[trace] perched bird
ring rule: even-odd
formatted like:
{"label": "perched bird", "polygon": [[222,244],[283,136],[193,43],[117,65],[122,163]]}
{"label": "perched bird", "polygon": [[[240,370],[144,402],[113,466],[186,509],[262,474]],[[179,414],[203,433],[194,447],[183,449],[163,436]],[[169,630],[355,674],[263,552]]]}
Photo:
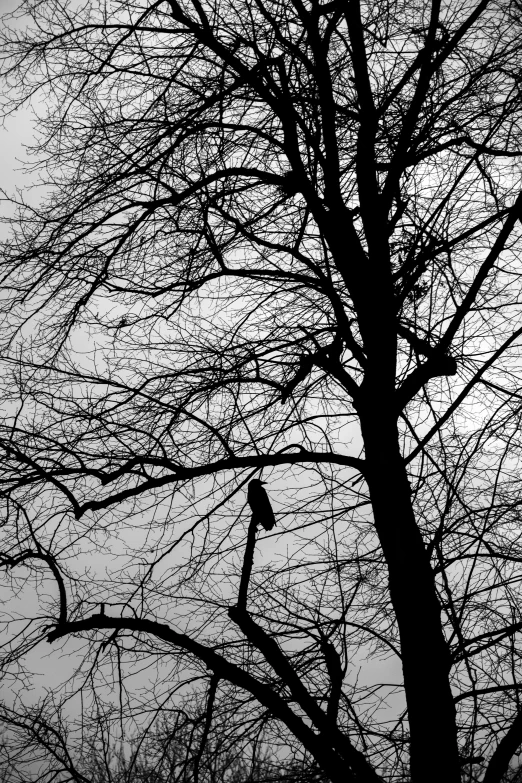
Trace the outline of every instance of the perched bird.
{"label": "perched bird", "polygon": [[261,524],[267,532],[272,529],[276,523],[275,517],[271,505],[269,498],[266,491],[263,486],[267,482],[264,482],[259,479],[254,479],[248,483],[248,490],[247,497],[252,513],[252,522],[256,524]]}

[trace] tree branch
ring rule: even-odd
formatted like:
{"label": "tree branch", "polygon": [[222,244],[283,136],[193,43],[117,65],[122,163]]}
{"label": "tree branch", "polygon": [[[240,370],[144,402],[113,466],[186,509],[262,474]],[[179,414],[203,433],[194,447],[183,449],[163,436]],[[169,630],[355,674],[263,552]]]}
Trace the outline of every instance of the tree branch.
{"label": "tree branch", "polygon": [[255,515],[253,513],[248,527],[247,540],[245,549],[244,558],[238,595],[237,608],[242,611],[246,611],[246,606],[247,596],[253,563],[256,539],[257,523]]}
{"label": "tree branch", "polygon": [[30,559],[39,559],[46,563],[49,567],[57,583],[59,594],[59,625],[65,623],[67,619],[67,599],[64,581],[55,559],[50,553],[38,552],[34,552],[29,549],[16,556],[12,556],[0,553],[0,566],[14,567]]}
{"label": "tree branch", "polygon": [[[57,625],[47,636],[47,641],[51,643],[68,635],[100,630],[124,630],[139,633],[149,634],[189,653],[202,662],[219,677],[249,692],[267,709],[273,717],[285,724],[294,735],[314,757],[335,783],[356,783],[355,777],[348,773],[340,758],[328,745],[324,738],[317,735],[290,708],[284,699],[269,686],[264,684],[237,665],[230,662],[213,649],[202,644],[184,634],[176,632],[167,625],[147,619],[110,617],[106,615],[96,614],[86,619]],[[373,781],[380,780],[374,773]]]}
{"label": "tree branch", "polygon": [[255,622],[247,612],[239,607],[229,607],[229,616],[238,626],[250,642],[261,652],[263,656],[290,691],[293,697],[324,737],[329,736],[334,747],[351,767],[358,780],[365,780],[369,783],[376,783],[382,779],[372,768],[363,754],[352,745],[346,736],[335,727],[307,689],[288,659],[275,640],[269,636],[263,628]]}
{"label": "tree branch", "polygon": [[[168,460],[163,461],[164,467],[173,470],[173,474],[152,479],[143,482],[137,486],[124,490],[101,500],[87,502],[78,507],[77,516],[79,518],[88,511],[104,509],[114,504],[152,489],[156,489],[178,481],[183,481],[227,470],[241,470],[247,468],[258,468],[300,463],[309,464],[330,463],[351,467],[362,473],[364,469],[364,460],[331,452],[311,452],[301,448],[297,453],[286,453],[282,452],[271,455],[253,455],[246,457],[225,458],[206,465],[189,468],[176,465]],[[140,458],[135,458],[130,462],[134,465],[140,463]],[[118,477],[122,475],[122,471],[118,470],[114,475]],[[110,480],[105,473],[105,483]],[[160,464],[160,460],[155,460],[156,465]],[[103,475],[100,471],[97,476]]]}
{"label": "tree branch", "polygon": [[511,760],[522,742],[522,710],[519,710],[511,726],[506,733],[497,746],[490,760],[483,779],[483,783],[500,783],[503,776],[507,771]]}

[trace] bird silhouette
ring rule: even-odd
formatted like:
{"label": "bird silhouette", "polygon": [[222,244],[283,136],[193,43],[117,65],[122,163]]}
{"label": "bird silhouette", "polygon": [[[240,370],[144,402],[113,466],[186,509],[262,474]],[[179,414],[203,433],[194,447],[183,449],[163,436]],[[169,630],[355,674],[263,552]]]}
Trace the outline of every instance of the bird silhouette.
{"label": "bird silhouette", "polygon": [[247,499],[252,512],[252,523],[257,524],[261,524],[265,530],[270,531],[276,523],[274,513],[267,493],[263,486],[267,482],[264,482],[259,479],[253,479],[248,485]]}

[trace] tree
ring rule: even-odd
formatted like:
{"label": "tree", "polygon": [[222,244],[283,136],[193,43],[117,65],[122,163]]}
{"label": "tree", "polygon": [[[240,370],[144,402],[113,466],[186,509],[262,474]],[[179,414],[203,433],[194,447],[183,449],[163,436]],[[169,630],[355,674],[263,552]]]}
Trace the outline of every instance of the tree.
{"label": "tree", "polygon": [[[149,0],[77,3],[26,0],[3,29],[7,113],[30,100],[40,115],[34,153],[44,194],[28,203],[21,197],[3,257],[3,564],[13,591],[36,589],[41,609],[22,626],[9,617],[4,672],[31,671],[31,651],[46,640],[82,661],[64,697],[79,693],[97,716],[117,714],[120,724],[162,714],[190,684],[206,690],[210,674],[235,731],[262,738],[276,752],[305,753],[332,782],[500,780],[522,740],[518,635],[522,628],[520,604],[520,275],[522,47],[521,5],[511,0],[362,3],[357,0]],[[245,490],[253,476],[265,479],[278,522],[269,535],[250,526]],[[131,690],[133,665],[155,671],[144,696]],[[246,600],[237,602],[242,562]]]}

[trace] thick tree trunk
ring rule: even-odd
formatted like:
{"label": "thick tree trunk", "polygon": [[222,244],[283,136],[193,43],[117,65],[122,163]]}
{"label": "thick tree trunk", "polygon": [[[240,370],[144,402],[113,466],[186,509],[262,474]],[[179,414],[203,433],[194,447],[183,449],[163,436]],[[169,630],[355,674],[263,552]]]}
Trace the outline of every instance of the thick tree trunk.
{"label": "thick tree trunk", "polygon": [[392,411],[383,410],[383,399],[365,403],[365,413],[361,411],[361,422],[367,462],[367,477],[376,528],[388,567],[390,595],[399,628],[404,681],[411,737],[411,783],[460,783],[460,773],[454,705],[449,682],[450,656],[441,625],[441,612],[435,589],[433,573],[425,547],[413,513],[409,483],[400,451],[396,421]]}

